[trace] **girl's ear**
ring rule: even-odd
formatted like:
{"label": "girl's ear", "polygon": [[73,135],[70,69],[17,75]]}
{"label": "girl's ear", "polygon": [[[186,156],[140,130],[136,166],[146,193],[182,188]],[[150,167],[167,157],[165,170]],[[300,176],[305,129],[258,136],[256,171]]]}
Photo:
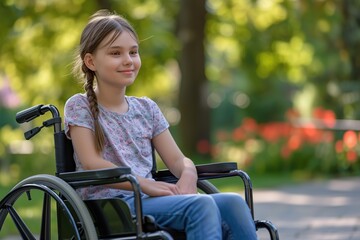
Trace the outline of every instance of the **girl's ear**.
{"label": "girl's ear", "polygon": [[84,63],[90,70],[94,71],[96,70],[93,59],[93,55],[90,53],[86,53],[84,57]]}

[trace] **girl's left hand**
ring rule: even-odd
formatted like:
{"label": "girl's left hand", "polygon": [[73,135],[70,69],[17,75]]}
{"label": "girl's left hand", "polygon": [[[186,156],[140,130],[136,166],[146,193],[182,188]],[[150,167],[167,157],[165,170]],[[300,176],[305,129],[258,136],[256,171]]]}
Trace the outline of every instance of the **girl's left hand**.
{"label": "girl's left hand", "polygon": [[193,178],[190,176],[183,175],[178,181],[176,184],[177,185],[179,189],[181,194],[197,194],[197,178]]}

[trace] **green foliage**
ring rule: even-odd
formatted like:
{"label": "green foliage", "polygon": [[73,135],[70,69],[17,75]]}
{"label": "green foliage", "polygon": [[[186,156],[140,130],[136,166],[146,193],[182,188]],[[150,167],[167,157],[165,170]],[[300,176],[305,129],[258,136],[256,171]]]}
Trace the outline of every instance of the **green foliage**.
{"label": "green foliage", "polygon": [[[26,106],[42,103],[51,103],[61,108],[68,97],[77,92],[81,91],[82,86],[71,75],[72,62],[79,39],[81,31],[85,25],[90,15],[103,6],[96,1],[8,1],[3,7],[17,12],[15,16],[10,10],[6,14],[14,21],[2,22],[1,29],[6,29],[7,33],[1,43],[1,53],[0,66],[4,74],[10,78],[13,89],[19,94],[22,101]],[[131,89],[129,93],[153,95],[149,89],[155,89],[152,91],[168,91],[169,85],[165,79],[171,75],[164,70],[165,63],[174,57],[173,46],[175,40],[172,34],[171,11],[165,11],[164,4],[159,1],[153,1],[140,4],[141,1],[117,2],[110,2],[113,10],[122,9],[119,13],[125,15],[135,26],[142,41],[140,48],[144,50],[143,69],[140,78],[141,83]]]}
{"label": "green foliage", "polygon": [[[258,122],[278,121],[282,120],[283,112],[290,107],[294,107],[308,117],[315,106],[322,106],[332,108],[340,118],[358,118],[359,110],[359,74],[353,74],[359,68],[354,62],[357,58],[353,56],[360,42],[360,33],[356,8],[358,3],[339,1],[241,1],[209,1],[211,15],[208,20],[207,38],[208,42],[207,48],[208,58],[207,75],[212,84],[210,99],[214,108],[215,115],[226,116],[228,110],[232,108],[231,116],[220,122],[215,122],[215,129],[220,124],[224,127],[234,126],[240,121],[234,119],[234,115],[241,119],[243,115],[254,117]],[[246,99],[239,102],[234,99],[240,92]],[[231,108],[227,105],[236,106]]]}

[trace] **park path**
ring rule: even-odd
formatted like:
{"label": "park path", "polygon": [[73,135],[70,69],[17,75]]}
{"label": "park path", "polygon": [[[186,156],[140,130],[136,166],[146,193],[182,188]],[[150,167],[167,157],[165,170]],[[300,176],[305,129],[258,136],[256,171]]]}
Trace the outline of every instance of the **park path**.
{"label": "park path", "polygon": [[[254,196],[255,218],[270,220],[278,229],[280,240],[360,240],[360,177],[346,178],[310,182],[298,185],[265,190],[254,189]],[[258,230],[259,239],[269,239],[266,230]]]}

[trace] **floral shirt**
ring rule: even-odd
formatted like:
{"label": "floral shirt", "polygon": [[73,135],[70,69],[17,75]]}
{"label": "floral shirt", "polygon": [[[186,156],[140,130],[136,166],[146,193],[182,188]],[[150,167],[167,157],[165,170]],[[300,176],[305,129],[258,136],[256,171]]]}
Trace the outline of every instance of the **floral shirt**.
{"label": "floral shirt", "polygon": [[[104,159],[113,163],[118,166],[123,166],[130,167],[133,174],[143,177],[151,178],[152,160],[152,154],[151,139],[167,129],[169,125],[156,103],[147,97],[135,97],[125,96],[129,109],[126,113],[121,114],[109,111],[99,104],[99,120],[105,135],[105,145],[102,154]],[[89,107],[89,103],[85,94],[77,94],[68,99],[65,105],[65,132],[68,138],[71,138],[69,132],[69,126],[78,126],[87,128],[94,131],[94,121]],[[100,186],[94,186],[79,189],[79,193],[83,199],[109,198],[124,195],[132,194],[132,192]],[[83,169],[75,152],[74,157],[77,171],[82,171]]]}

